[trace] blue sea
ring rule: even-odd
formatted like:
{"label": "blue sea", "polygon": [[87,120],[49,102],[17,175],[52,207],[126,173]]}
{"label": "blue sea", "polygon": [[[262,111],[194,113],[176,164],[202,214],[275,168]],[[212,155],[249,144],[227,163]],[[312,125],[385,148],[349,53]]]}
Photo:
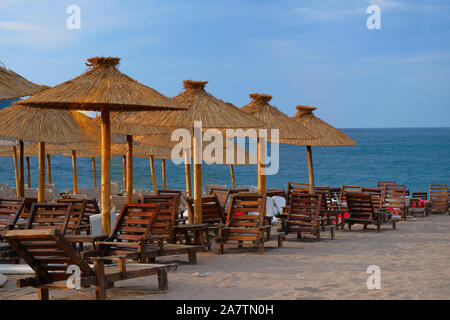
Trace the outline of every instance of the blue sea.
{"label": "blue sea", "polygon": [[[355,147],[312,147],[316,185],[325,185],[336,187],[345,184],[351,184],[367,186],[375,186],[378,180],[394,180],[398,183],[406,184],[411,191],[427,191],[430,183],[450,183],[450,128],[387,128],[382,129],[341,129],[358,143]],[[305,146],[280,145],[280,166],[278,174],[267,177],[267,187],[272,188],[286,188],[287,182],[308,182],[308,173]],[[59,155],[52,158],[52,178],[60,192],[72,186],[72,171],[71,158]],[[203,165],[203,183],[231,185],[229,167],[225,165]],[[136,189],[152,189],[149,164],[149,159],[135,158],[134,179]],[[167,169],[168,189],[185,189],[184,165],[175,165],[169,160],[166,165]],[[257,185],[257,165],[235,166],[236,185]],[[92,187],[92,168],[90,159],[78,159],[78,186]],[[0,181],[15,186],[13,158],[0,158]],[[122,157],[113,157],[111,165],[112,181],[122,182]],[[37,187],[38,169],[37,158],[31,158],[31,179],[32,187]],[[162,188],[161,161],[157,159],[155,164],[157,175],[158,187]],[[100,184],[100,159],[97,159],[97,170],[98,184]]]}

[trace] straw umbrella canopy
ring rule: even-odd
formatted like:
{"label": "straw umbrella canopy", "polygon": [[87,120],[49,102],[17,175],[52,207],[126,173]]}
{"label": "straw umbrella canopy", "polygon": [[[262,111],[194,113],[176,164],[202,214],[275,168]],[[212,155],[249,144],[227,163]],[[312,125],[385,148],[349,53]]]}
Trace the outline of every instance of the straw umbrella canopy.
{"label": "straw umbrella canopy", "polygon": [[35,94],[43,90],[45,86],[38,85],[33,83],[19,75],[13,71],[8,69],[4,66],[0,66],[0,100],[5,100],[14,99]]}
{"label": "straw umbrella canopy", "polygon": [[[305,145],[314,138],[313,134],[309,132],[306,128],[298,124],[276,108],[270,105],[269,102],[272,98],[272,95],[252,93],[248,95],[253,99],[249,104],[240,109],[249,114],[250,114],[264,123],[267,129],[279,129],[279,143],[288,144],[294,144]],[[261,172],[264,162],[265,151],[262,150],[260,141],[258,141],[258,155],[259,159],[258,164],[258,193],[265,193],[266,189],[266,181],[265,176]],[[270,137],[268,140],[271,141]]]}
{"label": "straw umbrella canopy", "polygon": [[20,171],[21,173],[19,186],[21,191],[19,196],[24,197],[23,157],[24,149],[23,140],[38,142],[39,154],[39,184],[38,201],[42,202],[45,201],[45,143],[62,143],[69,142],[90,141],[99,139],[98,129],[86,115],[77,112],[62,110],[55,111],[28,107],[16,103],[0,111],[0,136],[20,139]]}
{"label": "straw umbrella canopy", "polygon": [[102,190],[101,194],[102,212],[102,228],[103,234],[109,234],[110,230],[110,111],[120,112],[169,109],[174,110],[181,110],[185,108],[151,88],[142,84],[119,71],[117,67],[121,58],[105,57],[95,57],[89,59],[87,64],[89,68],[85,73],[73,79],[39,93],[23,101],[24,104],[42,108],[86,110],[91,111],[101,111],[102,162]]}
{"label": "straw umbrella canopy", "polygon": [[317,109],[314,107],[300,105],[296,107],[297,111],[296,115],[291,118],[310,131],[316,138],[316,139],[307,144],[307,155],[309,176],[310,186],[310,190],[313,191],[314,185],[314,177],[312,155],[312,146],[355,146],[356,142],[345,134],[317,117],[312,112]]}
{"label": "straw umbrella canopy", "polygon": [[[185,90],[181,93],[172,99],[189,109],[180,113],[162,111],[154,113],[141,113],[125,121],[129,123],[137,123],[157,127],[162,127],[183,128],[191,130],[195,127],[197,121],[201,121],[202,129],[214,128],[218,129],[235,128],[256,128],[263,127],[263,123],[242,111],[227,104],[223,101],[214,97],[205,91],[205,86],[208,81],[199,81],[185,80],[183,83]],[[194,149],[194,217],[190,217],[189,222],[202,223],[202,218],[201,197],[202,193],[201,174],[201,148],[199,148],[201,141],[195,136],[192,138]]]}

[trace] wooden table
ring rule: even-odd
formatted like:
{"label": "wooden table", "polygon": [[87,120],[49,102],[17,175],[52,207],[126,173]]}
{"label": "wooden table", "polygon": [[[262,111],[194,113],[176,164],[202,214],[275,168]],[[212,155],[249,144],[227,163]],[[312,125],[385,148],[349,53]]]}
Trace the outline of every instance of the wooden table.
{"label": "wooden table", "polygon": [[[208,224],[182,224],[180,225],[176,225],[173,227],[174,231],[174,238],[179,240],[179,244],[183,244],[183,235],[184,237],[186,245],[200,245],[204,246],[209,249],[211,244],[208,232]],[[192,237],[193,241],[190,241]]]}

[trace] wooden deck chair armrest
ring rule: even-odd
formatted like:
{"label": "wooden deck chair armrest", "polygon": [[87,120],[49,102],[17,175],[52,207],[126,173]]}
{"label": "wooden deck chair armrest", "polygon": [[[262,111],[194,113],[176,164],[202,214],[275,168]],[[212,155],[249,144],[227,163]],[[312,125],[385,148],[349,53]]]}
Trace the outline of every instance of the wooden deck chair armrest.
{"label": "wooden deck chair armrest", "polygon": [[272,226],[270,225],[263,225],[265,226],[261,226],[260,229],[261,230],[266,230],[271,229]]}

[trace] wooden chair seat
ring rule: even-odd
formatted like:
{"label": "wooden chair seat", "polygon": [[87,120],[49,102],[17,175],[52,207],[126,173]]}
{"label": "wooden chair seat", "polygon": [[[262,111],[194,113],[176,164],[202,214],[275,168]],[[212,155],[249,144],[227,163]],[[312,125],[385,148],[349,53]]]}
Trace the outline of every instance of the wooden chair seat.
{"label": "wooden chair seat", "polygon": [[[168,289],[167,272],[176,269],[176,265],[172,264],[160,265],[141,265],[138,270],[127,270],[126,257],[122,256],[82,258],[57,229],[46,229],[42,230],[10,230],[5,235],[5,239],[16,251],[23,260],[35,271],[36,276],[19,280],[18,287],[33,287],[38,289],[38,299],[49,300],[49,289],[67,289],[66,283],[60,285],[56,282],[67,280],[72,274],[67,272],[69,264],[78,266],[81,272],[80,285],[84,287],[95,286],[96,299],[106,299],[106,288],[113,282],[152,275],[158,275],[159,290],[164,291]],[[105,270],[104,261],[119,261],[118,271]],[[93,262],[94,268],[90,267],[89,262]]]}

